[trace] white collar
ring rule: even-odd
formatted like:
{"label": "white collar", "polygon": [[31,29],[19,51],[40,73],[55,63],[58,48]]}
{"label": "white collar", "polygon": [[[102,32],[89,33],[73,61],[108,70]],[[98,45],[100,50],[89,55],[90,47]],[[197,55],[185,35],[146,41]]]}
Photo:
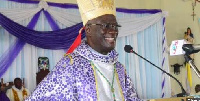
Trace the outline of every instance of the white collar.
{"label": "white collar", "polygon": [[84,40],[81,44],[82,45],[80,45],[75,49],[73,53],[78,54],[82,56],[91,61],[100,62],[106,63],[113,64],[117,62],[118,54],[115,50],[113,50],[106,55],[101,54],[92,49]]}
{"label": "white collar", "polygon": [[15,85],[12,86],[12,87],[15,91],[19,92],[19,91],[23,91],[24,87],[23,89],[23,85],[22,88],[19,90],[19,89],[15,87]]}

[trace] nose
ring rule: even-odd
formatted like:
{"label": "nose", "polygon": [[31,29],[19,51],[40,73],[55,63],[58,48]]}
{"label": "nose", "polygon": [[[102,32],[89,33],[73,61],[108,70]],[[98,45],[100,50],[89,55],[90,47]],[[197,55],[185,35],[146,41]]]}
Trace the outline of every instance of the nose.
{"label": "nose", "polygon": [[110,30],[109,29],[108,34],[110,34],[112,37],[117,38],[118,34],[118,31],[114,30]]}
{"label": "nose", "polygon": [[112,34],[118,34],[118,32],[116,31],[110,31],[107,33]]}
{"label": "nose", "polygon": [[118,34],[118,30],[109,29],[108,32],[110,34]]}

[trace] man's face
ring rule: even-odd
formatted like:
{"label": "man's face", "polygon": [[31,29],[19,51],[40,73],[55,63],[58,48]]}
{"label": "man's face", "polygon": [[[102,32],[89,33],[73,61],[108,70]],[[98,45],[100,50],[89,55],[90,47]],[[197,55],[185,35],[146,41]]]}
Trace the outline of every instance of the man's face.
{"label": "man's face", "polygon": [[19,91],[22,87],[22,81],[20,80],[16,80],[14,83],[15,87],[19,89]]}
{"label": "man's face", "polygon": [[119,27],[115,16],[110,14],[106,14],[106,15],[101,16],[97,18],[90,20],[86,25],[86,31],[87,41],[88,43],[93,49],[102,54],[106,54],[115,48],[116,43],[116,39],[118,35],[118,27]]}

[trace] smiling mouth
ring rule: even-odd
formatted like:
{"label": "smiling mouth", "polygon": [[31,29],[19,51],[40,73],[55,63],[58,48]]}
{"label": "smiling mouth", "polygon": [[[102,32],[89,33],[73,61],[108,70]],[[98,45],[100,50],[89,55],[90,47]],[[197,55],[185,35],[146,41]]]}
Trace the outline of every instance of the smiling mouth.
{"label": "smiling mouth", "polygon": [[116,39],[114,38],[105,38],[106,40],[110,40],[111,41]]}
{"label": "smiling mouth", "polygon": [[115,42],[115,38],[106,38],[104,39],[108,42]]}

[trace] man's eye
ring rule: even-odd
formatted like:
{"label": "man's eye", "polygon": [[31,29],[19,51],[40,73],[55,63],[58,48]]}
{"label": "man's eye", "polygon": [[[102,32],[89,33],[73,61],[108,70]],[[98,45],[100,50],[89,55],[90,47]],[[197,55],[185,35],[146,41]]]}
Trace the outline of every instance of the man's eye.
{"label": "man's eye", "polygon": [[110,24],[111,28],[115,28],[117,26],[112,24],[111,25]]}
{"label": "man's eye", "polygon": [[108,24],[103,25],[106,27],[104,28],[109,28],[110,25]]}

